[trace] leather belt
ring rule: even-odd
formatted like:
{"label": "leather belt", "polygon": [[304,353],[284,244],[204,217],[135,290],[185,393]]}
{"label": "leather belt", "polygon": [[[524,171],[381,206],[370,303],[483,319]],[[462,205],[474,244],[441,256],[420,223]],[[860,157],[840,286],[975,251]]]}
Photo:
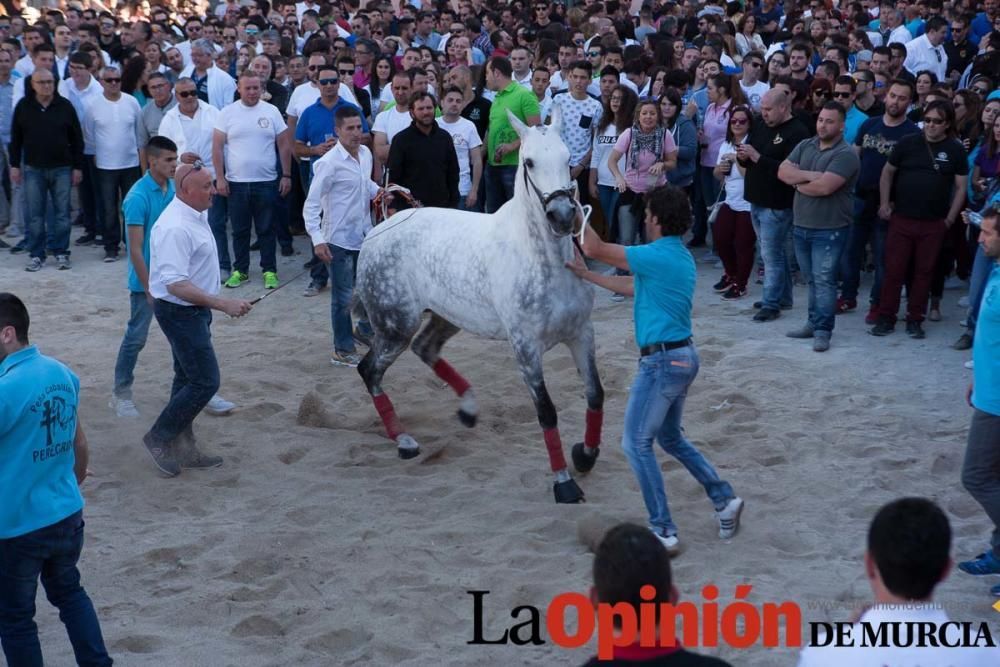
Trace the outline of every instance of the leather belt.
{"label": "leather belt", "polygon": [[644,357],[663,351],[668,351],[688,346],[692,344],[692,338],[687,338],[689,339],[671,342],[657,343],[640,348],[640,355]]}

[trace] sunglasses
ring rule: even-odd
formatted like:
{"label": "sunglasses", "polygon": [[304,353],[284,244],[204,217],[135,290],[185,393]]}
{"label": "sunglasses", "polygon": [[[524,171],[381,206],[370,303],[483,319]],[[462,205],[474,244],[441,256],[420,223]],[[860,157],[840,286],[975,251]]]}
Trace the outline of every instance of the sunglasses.
{"label": "sunglasses", "polygon": [[830,92],[817,90],[813,92],[813,95],[816,96],[826,98],[830,98],[831,96]]}
{"label": "sunglasses", "polygon": [[326,66],[324,65],[309,65],[308,68],[309,71],[316,71],[321,69]]}
{"label": "sunglasses", "polygon": [[734,118],[730,120],[730,125],[747,125],[749,122],[749,120],[745,118]]}
{"label": "sunglasses", "polygon": [[204,167],[204,163],[199,159],[192,164],[192,169],[185,174],[176,185],[176,190],[179,191],[182,189],[183,183],[186,179],[189,176],[193,173],[199,171]]}
{"label": "sunglasses", "polygon": [[8,24],[4,25],[0,25],[0,30],[1,30],[5,31],[10,30],[11,26]]}
{"label": "sunglasses", "polygon": [[852,93],[848,92],[835,92],[833,96],[837,98],[846,99],[850,97]]}
{"label": "sunglasses", "polygon": [[943,118],[939,117],[935,117],[925,116],[923,120],[925,123],[933,125],[944,125],[947,121]]}
{"label": "sunglasses", "polygon": [[225,36],[224,35],[223,40],[227,42],[235,42],[237,38],[235,37],[237,36]]}
{"label": "sunglasses", "polygon": [[113,84],[120,84],[122,80],[119,76],[118,78],[105,78],[102,80],[106,83]]}
{"label": "sunglasses", "polygon": [[176,91],[176,95],[181,98],[188,98],[197,96],[197,91]]}
{"label": "sunglasses", "polygon": [[750,61],[745,64],[749,64],[751,67],[756,68],[761,68],[763,65],[763,63],[755,61]]}
{"label": "sunglasses", "polygon": [[37,84],[38,85],[54,85],[54,80],[34,80],[33,78],[33,83]]}
{"label": "sunglasses", "polygon": [[323,79],[319,79],[318,82],[321,85],[332,85],[339,84],[339,78],[325,78]]}
{"label": "sunglasses", "polygon": [[339,76],[344,77],[353,77],[354,73],[353,70],[338,70],[338,72]]}
{"label": "sunglasses", "polygon": [[601,52],[599,51],[588,51],[586,55],[589,57],[597,57],[601,56]]}

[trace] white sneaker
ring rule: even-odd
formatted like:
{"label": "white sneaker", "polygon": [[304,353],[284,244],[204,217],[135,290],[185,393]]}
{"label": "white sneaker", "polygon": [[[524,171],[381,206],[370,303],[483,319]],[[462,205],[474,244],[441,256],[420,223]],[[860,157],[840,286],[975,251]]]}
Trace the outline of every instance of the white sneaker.
{"label": "white sneaker", "polygon": [[972,370],[974,369],[974,362],[973,360],[969,360],[964,363],[964,367],[967,369]]}
{"label": "white sneaker", "polygon": [[361,355],[356,352],[341,352],[335,351],[331,357],[330,361],[333,366],[345,366],[353,368],[356,368],[362,359]]}
{"label": "white sneaker", "polygon": [[212,398],[206,406],[205,405],[204,411],[208,414],[216,416],[223,416],[228,414],[237,407],[236,404],[226,400],[217,394],[212,397]]}
{"label": "white sneaker", "polygon": [[654,530],[653,533],[664,547],[669,555],[673,556],[678,554],[680,550],[679,544],[679,540],[676,534],[668,535],[664,536]]}
{"label": "white sneaker", "polygon": [[716,516],[719,523],[719,537],[722,539],[728,539],[734,536],[739,527],[740,518],[744,505],[744,501],[738,497],[734,497],[728,503],[724,509],[716,511]]}
{"label": "white sneaker", "polygon": [[967,308],[969,305],[969,298],[968,296],[964,296],[959,299],[957,303],[958,307],[963,308]]}
{"label": "white sneaker", "polygon": [[109,407],[114,410],[117,417],[122,418],[135,418],[141,416],[134,403],[131,399],[125,399],[119,398],[113,395],[109,401]]}
{"label": "white sneaker", "polygon": [[624,302],[626,297],[622,294],[617,293],[613,293],[610,298],[611,301],[616,302]]}

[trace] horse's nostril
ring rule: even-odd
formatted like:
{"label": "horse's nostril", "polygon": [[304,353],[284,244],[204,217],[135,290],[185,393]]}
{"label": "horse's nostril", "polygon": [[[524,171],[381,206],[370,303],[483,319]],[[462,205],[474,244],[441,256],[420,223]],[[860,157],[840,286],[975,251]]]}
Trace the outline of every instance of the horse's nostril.
{"label": "horse's nostril", "polygon": [[551,222],[556,222],[556,217],[555,213],[551,210],[547,211],[546,212],[546,218]]}

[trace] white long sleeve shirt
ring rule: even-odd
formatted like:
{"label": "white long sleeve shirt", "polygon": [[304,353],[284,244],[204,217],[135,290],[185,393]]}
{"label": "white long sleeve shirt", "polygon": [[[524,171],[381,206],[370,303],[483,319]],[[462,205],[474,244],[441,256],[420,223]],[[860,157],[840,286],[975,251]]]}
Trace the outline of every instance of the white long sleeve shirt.
{"label": "white long sleeve shirt", "polygon": [[926,34],[918,37],[905,44],[907,51],[907,56],[904,62],[904,68],[914,75],[921,71],[926,70],[934,72],[937,77],[938,81],[944,81],[947,76],[947,69],[948,57],[943,45],[932,46]]}
{"label": "white long sleeve shirt", "polygon": [[357,160],[351,156],[339,142],[335,147],[313,162],[313,175],[303,211],[305,226],[314,246],[323,243],[328,243],[350,250],[359,250],[366,234],[372,228],[370,203],[379,192],[379,185],[371,180],[372,166],[372,156],[370,150],[363,145],[359,147]]}
{"label": "white long sleeve shirt", "polygon": [[181,113],[179,106],[172,107],[165,115],[159,127],[158,134],[174,141],[178,148],[178,157],[188,152],[197,154],[210,174],[215,177],[212,152],[214,129],[220,110],[199,99],[199,106],[193,118]]}

